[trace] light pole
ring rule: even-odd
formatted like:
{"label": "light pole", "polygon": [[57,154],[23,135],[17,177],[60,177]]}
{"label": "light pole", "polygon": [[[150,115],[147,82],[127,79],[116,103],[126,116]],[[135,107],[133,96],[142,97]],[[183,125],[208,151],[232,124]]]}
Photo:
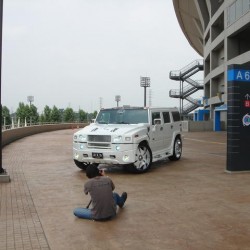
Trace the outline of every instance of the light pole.
{"label": "light pole", "polygon": [[31,103],[34,102],[34,96],[29,96],[28,95],[27,100],[30,104],[30,108],[31,107]]}
{"label": "light pole", "polygon": [[[1,94],[1,82],[2,70],[1,72],[2,66],[2,37],[3,13],[3,0],[0,0],[0,108],[1,122],[2,124],[2,111]],[[10,177],[6,171],[2,166],[2,125],[1,125],[0,138],[1,148],[0,165],[0,182],[10,182]]]}
{"label": "light pole", "polygon": [[140,77],[140,86],[143,87],[144,87],[144,107],[146,107],[146,88],[149,87],[150,87],[150,77]]}
{"label": "light pole", "polygon": [[[0,3],[0,23],[1,21],[0,28],[0,54],[1,52],[0,56],[1,64],[0,66],[2,66],[2,26],[3,10],[3,0],[1,0]],[[0,174],[5,173],[5,169],[2,168],[2,147],[1,145],[1,149],[0,166]],[[1,68],[3,67],[0,67],[0,102],[1,100]],[[2,103],[0,103],[0,108],[1,120],[1,124],[2,122]],[[2,128],[1,130],[1,144],[2,142]]]}
{"label": "light pole", "polygon": [[117,107],[119,107],[119,101],[121,101],[121,96],[120,95],[116,95],[115,98],[116,103],[117,101]]}

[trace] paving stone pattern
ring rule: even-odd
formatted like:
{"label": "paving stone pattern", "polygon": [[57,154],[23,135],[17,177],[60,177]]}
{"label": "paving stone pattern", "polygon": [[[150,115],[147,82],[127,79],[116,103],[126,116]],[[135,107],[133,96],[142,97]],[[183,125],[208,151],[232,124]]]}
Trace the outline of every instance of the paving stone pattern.
{"label": "paving stone pattern", "polygon": [[75,166],[72,159],[72,136],[76,130],[70,129],[39,134],[27,137],[17,141],[3,148],[3,164],[11,178],[11,183],[0,183],[0,250],[27,250],[32,249],[71,250],[197,250],[250,250],[250,173],[243,173],[231,174],[225,173],[226,161],[226,132],[203,132],[185,133],[183,143],[183,154],[180,161],[171,161],[167,159],[153,164],[149,172],[137,175],[129,173],[118,167],[107,167],[106,175],[111,177],[116,187],[115,191],[121,194],[124,190],[129,194],[124,208],[118,210],[117,216],[113,220],[105,222],[97,222],[75,218],[73,214],[74,207],[85,207],[89,201],[89,196],[83,193],[83,185],[87,180],[86,174]]}
{"label": "paving stone pattern", "polygon": [[[11,177],[11,183],[4,183],[0,184],[0,200],[1,204],[0,209],[0,250],[10,250],[15,249],[22,250],[37,249],[50,249],[39,218],[26,180],[23,171],[23,165],[27,160],[27,154],[20,143],[20,147],[15,147],[15,150],[18,150],[18,154],[14,151],[9,150],[3,153],[3,158],[8,157],[8,173]],[[18,146],[17,142],[14,146]]]}

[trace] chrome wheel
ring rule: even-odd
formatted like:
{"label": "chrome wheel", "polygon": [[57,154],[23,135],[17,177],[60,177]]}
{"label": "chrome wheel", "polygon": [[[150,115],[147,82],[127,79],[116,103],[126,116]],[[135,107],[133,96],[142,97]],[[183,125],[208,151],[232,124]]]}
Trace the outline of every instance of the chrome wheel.
{"label": "chrome wheel", "polygon": [[181,158],[182,152],[182,142],[180,138],[178,136],[175,140],[174,144],[173,155],[168,158],[171,160],[179,160]]}
{"label": "chrome wheel", "polygon": [[133,169],[134,167],[135,172],[141,173],[145,172],[151,167],[152,161],[152,154],[150,149],[147,145],[143,144],[141,145],[139,145],[136,151],[135,158],[136,159],[134,163],[133,164]]}

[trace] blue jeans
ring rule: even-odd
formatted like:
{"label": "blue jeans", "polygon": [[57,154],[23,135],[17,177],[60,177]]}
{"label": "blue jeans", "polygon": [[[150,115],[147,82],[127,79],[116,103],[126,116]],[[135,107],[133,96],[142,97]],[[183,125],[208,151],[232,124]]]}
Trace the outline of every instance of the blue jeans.
{"label": "blue jeans", "polygon": [[[77,217],[91,220],[95,220],[94,219],[92,215],[91,209],[86,208],[82,208],[78,207],[80,208],[75,208],[73,212],[76,217],[77,215]],[[123,198],[117,194],[118,193],[113,192],[113,197],[115,201],[115,204],[119,206],[123,206],[124,202]]]}

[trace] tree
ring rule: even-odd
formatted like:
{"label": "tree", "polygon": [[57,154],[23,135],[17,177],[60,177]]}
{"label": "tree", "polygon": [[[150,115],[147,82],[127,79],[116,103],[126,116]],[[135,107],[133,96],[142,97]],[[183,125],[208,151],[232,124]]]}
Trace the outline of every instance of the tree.
{"label": "tree", "polygon": [[96,118],[98,112],[96,111],[95,110],[93,114],[94,118]]}
{"label": "tree", "polygon": [[88,117],[88,121],[89,121],[96,118],[97,114],[97,111],[92,112],[94,113],[90,113],[86,116]]}
{"label": "tree", "polygon": [[23,123],[25,122],[25,117],[27,120],[30,116],[30,110],[29,105],[25,105],[24,103],[20,102],[19,105],[18,109],[17,107],[16,115],[17,119],[20,118],[20,122]]}
{"label": "tree", "polygon": [[9,110],[6,106],[3,106],[2,109],[2,125],[4,125],[4,116],[5,118],[5,125],[10,125],[11,123],[11,118]]}
{"label": "tree", "polygon": [[45,118],[44,114],[41,114],[39,118],[39,120],[41,123],[45,123]]}
{"label": "tree", "polygon": [[54,105],[52,110],[51,111],[51,122],[60,122],[62,120],[61,115],[61,114],[58,108]]}
{"label": "tree", "polygon": [[43,115],[44,117],[44,122],[50,122],[51,120],[51,110],[47,104],[44,109]]}
{"label": "tree", "polygon": [[75,117],[73,109],[68,107],[68,108],[65,109],[64,114],[64,120],[67,122],[73,122],[75,119]]}
{"label": "tree", "polygon": [[30,122],[35,123],[37,123],[39,119],[39,115],[37,111],[37,107],[35,105],[31,104],[29,108],[29,116]]}
{"label": "tree", "polygon": [[87,113],[82,110],[83,109],[79,109],[79,122],[82,122],[87,120]]}
{"label": "tree", "polygon": [[19,107],[17,108],[16,115],[17,119],[21,118],[20,119],[20,122],[23,123],[25,122],[25,117],[26,119],[26,121],[32,123],[37,123],[39,119],[39,115],[37,111],[37,107],[35,105],[31,104],[30,106],[21,102],[20,104],[19,102]]}

